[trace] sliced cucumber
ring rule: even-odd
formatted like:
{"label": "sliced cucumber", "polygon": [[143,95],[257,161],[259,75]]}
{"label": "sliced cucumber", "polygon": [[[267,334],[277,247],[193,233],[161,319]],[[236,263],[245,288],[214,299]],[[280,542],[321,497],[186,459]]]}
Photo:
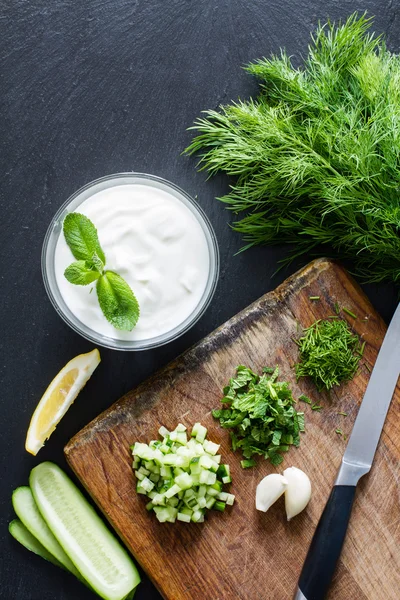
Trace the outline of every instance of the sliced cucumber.
{"label": "sliced cucumber", "polygon": [[16,540],[27,549],[55,565],[59,567],[64,568],[62,564],[49,552],[46,549],[30,532],[19,519],[14,519],[9,525],[9,532],[14,538]]}
{"label": "sliced cucumber", "polygon": [[30,484],[34,498],[49,527],[79,571],[99,596],[106,600],[122,600],[127,597],[131,597],[131,593],[140,581],[140,576],[128,554],[108,529],[77,487],[56,464],[45,462],[40,464],[31,471]]}
{"label": "sliced cucumber", "polygon": [[41,514],[34,499],[31,489],[27,486],[22,486],[13,491],[12,497],[12,502],[15,512],[25,527],[52,556],[68,570],[78,578],[82,580],[82,577],[53,534]]}

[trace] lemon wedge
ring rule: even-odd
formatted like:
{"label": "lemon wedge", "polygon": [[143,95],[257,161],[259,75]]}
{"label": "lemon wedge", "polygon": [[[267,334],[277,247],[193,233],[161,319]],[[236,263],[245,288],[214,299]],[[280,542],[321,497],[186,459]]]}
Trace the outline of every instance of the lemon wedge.
{"label": "lemon wedge", "polygon": [[27,435],[25,446],[26,450],[35,456],[54,430],[61,419],[67,411],[89,379],[100,362],[99,350],[95,349],[87,354],[78,355],[66,364],[51,382],[38,404],[32,416]]}

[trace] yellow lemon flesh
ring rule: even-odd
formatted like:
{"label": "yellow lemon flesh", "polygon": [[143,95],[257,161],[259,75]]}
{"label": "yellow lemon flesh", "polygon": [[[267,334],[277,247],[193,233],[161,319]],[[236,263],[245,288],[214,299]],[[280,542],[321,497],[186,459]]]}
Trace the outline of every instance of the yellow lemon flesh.
{"label": "yellow lemon flesh", "polygon": [[99,350],[95,349],[87,354],[82,354],[77,356],[67,363],[64,368],[60,371],[50,384],[38,404],[32,416],[27,435],[25,446],[26,450],[35,456],[54,430],[61,419],[67,411],[100,362]]}

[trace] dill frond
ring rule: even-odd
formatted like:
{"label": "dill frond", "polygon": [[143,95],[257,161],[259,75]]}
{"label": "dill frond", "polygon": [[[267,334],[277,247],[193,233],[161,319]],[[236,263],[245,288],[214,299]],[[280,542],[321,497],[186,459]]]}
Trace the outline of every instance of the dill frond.
{"label": "dill frond", "polygon": [[286,53],[259,60],[247,66],[246,70],[260,80],[260,93],[256,98],[224,106],[218,111],[207,111],[191,127],[198,133],[185,152],[200,154],[199,168],[213,175],[221,171],[236,179],[228,194],[221,199],[229,210],[242,214],[233,226],[243,237],[246,247],[258,244],[295,244],[295,250],[289,257],[318,252],[322,246],[335,256],[352,260],[356,271],[364,280],[378,282],[383,280],[400,281],[400,58],[387,50],[381,38],[369,33],[371,19],[355,13],[343,23],[328,23],[319,27],[313,36],[302,68],[295,69]]}

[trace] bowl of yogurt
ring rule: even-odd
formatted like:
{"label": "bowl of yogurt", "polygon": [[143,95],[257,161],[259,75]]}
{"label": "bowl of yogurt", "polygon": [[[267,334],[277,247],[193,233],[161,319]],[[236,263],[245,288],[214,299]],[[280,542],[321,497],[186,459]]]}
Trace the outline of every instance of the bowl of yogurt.
{"label": "bowl of yogurt", "polygon": [[[216,288],[219,272],[219,252],[215,234],[207,217],[197,202],[175,184],[153,175],[136,173],[120,173],[98,179],[86,185],[73,194],[56,213],[46,233],[42,253],[42,270],[45,287],[52,304],[65,322],[84,337],[101,346],[122,350],[143,350],[166,344],[183,334],[198,321],[210,303]],[[140,314],[137,324],[131,331],[117,330],[103,315],[98,302],[94,283],[86,286],[73,285],[64,277],[64,270],[75,260],[63,234],[63,221],[69,212],[78,212],[88,217],[97,228],[99,240],[106,257],[106,269],[119,273],[130,286],[139,302]]]}

